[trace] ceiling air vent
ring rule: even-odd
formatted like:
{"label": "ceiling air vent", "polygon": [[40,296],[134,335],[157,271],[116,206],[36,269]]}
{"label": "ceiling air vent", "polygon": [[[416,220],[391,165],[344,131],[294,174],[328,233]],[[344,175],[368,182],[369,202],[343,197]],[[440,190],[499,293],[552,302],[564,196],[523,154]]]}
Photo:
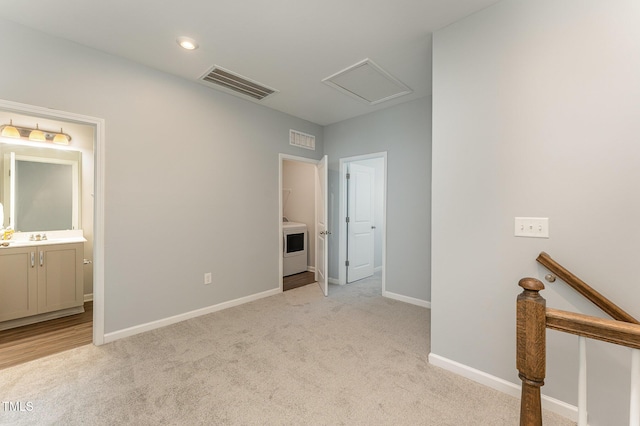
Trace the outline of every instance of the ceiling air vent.
{"label": "ceiling air vent", "polygon": [[397,97],[412,93],[410,88],[369,59],[365,59],[345,69],[322,80],[326,84],[348,95],[371,105],[377,104]]}
{"label": "ceiling air vent", "polygon": [[290,145],[296,146],[312,150],[315,150],[315,136],[297,131],[290,128]]}
{"label": "ceiling air vent", "polygon": [[214,88],[222,89],[225,91],[247,96],[257,100],[261,100],[273,94],[278,92],[276,89],[270,88],[262,84],[225,69],[216,65],[200,79]]}

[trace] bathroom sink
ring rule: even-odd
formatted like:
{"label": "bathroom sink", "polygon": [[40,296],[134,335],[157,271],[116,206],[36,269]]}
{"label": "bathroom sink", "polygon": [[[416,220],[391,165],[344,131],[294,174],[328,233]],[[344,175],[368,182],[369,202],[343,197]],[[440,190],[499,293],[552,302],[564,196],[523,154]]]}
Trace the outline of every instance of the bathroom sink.
{"label": "bathroom sink", "polygon": [[[62,231],[34,232],[15,232],[10,240],[0,240],[0,248],[11,247],[24,247],[44,245],[62,244],[67,243],[78,243],[88,241],[84,238],[82,230],[64,230]],[[42,239],[42,235],[46,235],[47,239]],[[36,239],[37,236],[41,239]]]}
{"label": "bathroom sink", "polygon": [[4,240],[0,240],[0,248],[5,247],[22,247],[29,246],[48,245],[53,244],[74,243],[87,241],[83,238],[73,237],[71,238],[54,238],[43,240],[26,240],[18,239]]}

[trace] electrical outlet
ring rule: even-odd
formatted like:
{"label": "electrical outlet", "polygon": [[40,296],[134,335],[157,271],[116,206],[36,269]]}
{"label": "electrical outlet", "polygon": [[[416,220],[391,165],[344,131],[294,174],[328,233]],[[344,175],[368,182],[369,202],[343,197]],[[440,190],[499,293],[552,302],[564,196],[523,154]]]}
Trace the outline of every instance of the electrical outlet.
{"label": "electrical outlet", "polygon": [[543,238],[549,238],[549,218],[521,217],[516,217],[514,224],[514,235],[522,237]]}
{"label": "electrical outlet", "polygon": [[205,273],[204,276],[204,284],[207,285],[212,283],[212,274],[210,273]]}

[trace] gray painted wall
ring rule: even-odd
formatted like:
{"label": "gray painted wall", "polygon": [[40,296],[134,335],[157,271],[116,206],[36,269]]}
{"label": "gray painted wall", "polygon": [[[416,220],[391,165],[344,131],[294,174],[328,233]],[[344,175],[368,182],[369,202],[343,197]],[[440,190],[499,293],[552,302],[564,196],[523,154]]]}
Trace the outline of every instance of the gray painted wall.
{"label": "gray painted wall", "polygon": [[[281,219],[278,204],[278,152],[318,159],[323,151],[322,127],[209,88],[94,50],[37,32],[3,20],[0,26],[0,49],[12,59],[0,67],[0,98],[103,118],[106,124],[105,231],[105,332],[112,332],[272,289],[278,288],[278,223]],[[287,143],[290,127],[316,136],[316,151],[292,147]],[[203,286],[204,272],[213,272],[213,285]]]}
{"label": "gray painted wall", "polygon": [[339,159],[359,155],[387,151],[387,238],[386,291],[426,301],[430,301],[430,230],[431,190],[431,97],[427,97],[328,126],[324,128],[325,152],[329,158],[329,203],[332,234],[329,241],[329,277],[338,278],[338,229],[339,171]]}
{"label": "gray painted wall", "polygon": [[[518,384],[515,366],[515,299],[520,289],[516,284],[521,277],[545,275],[534,259],[543,249],[633,315],[640,317],[640,293],[637,282],[637,263],[640,256],[640,147],[638,143],[640,102],[640,7],[636,1],[562,0],[505,1],[436,32],[434,36],[433,161],[432,353]],[[589,341],[588,346],[589,368],[589,418],[591,426],[628,424],[630,351]],[[549,331],[547,380],[542,392],[575,405],[577,401],[577,338]],[[548,306],[603,316],[561,283],[549,284],[543,293]],[[550,239],[530,239],[513,237],[514,216],[550,217]]]}

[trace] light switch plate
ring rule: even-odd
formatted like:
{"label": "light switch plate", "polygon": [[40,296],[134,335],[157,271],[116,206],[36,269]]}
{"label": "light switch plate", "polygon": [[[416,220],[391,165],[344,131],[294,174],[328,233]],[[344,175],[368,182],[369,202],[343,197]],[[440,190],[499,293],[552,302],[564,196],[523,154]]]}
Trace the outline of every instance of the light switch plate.
{"label": "light switch plate", "polygon": [[537,238],[549,238],[549,218],[523,217],[515,217],[514,234],[515,236]]}

